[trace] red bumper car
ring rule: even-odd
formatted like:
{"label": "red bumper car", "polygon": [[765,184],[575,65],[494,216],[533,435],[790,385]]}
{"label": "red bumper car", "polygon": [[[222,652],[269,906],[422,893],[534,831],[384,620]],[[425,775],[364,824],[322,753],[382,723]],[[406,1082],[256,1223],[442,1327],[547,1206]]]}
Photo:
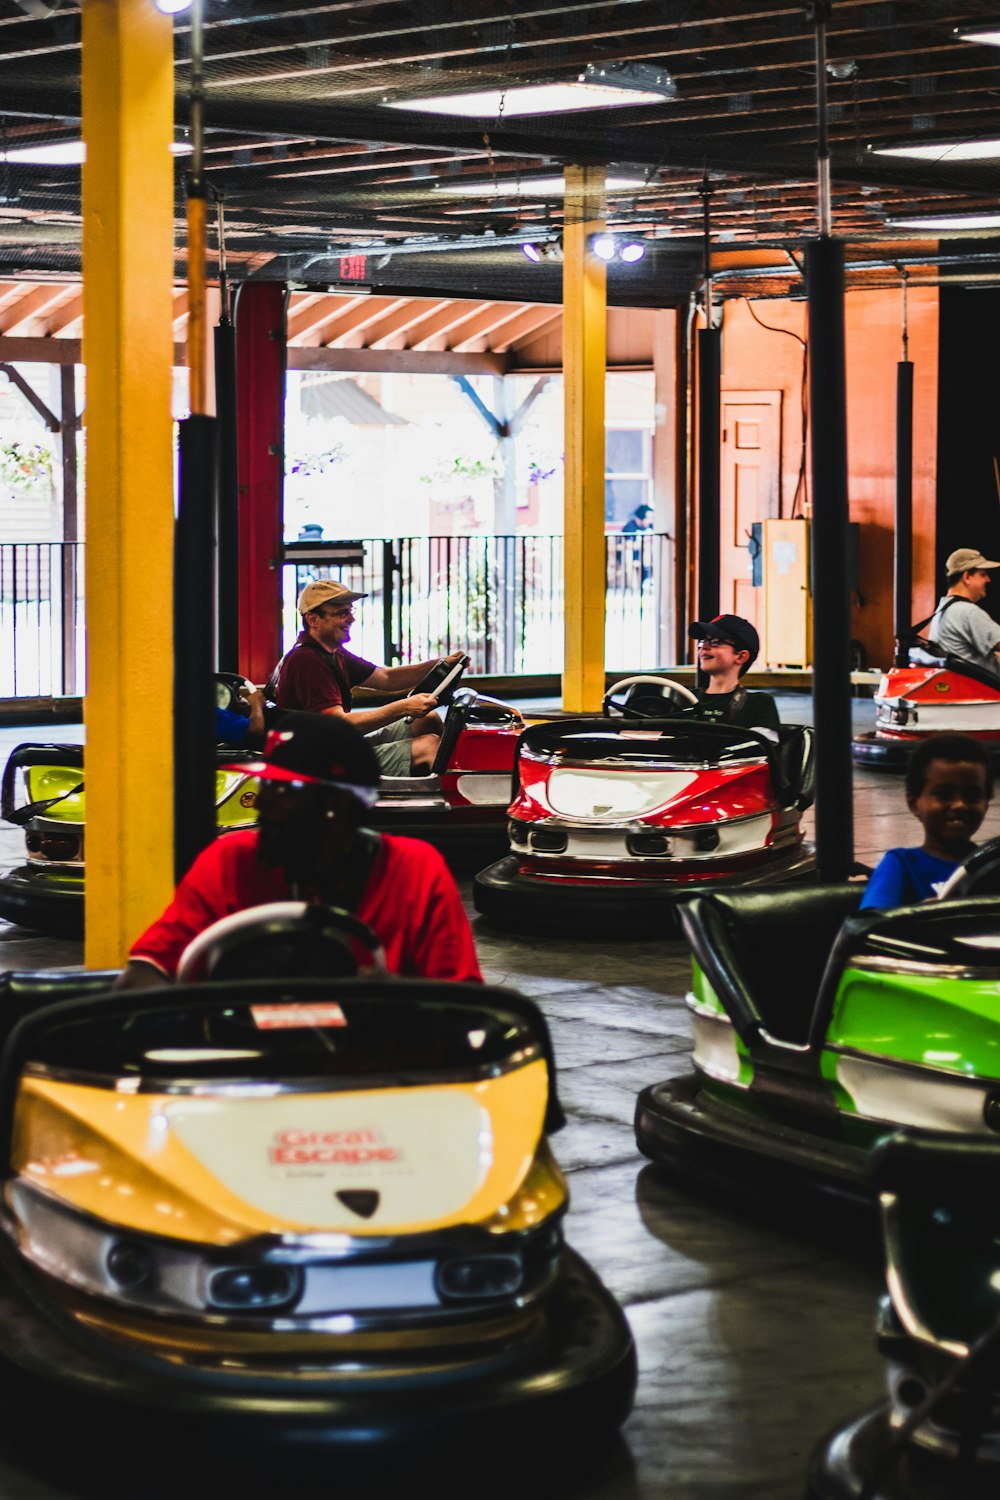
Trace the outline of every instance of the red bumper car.
{"label": "red bumper car", "polygon": [[478,911],[491,918],[529,928],[580,927],[581,918],[598,918],[602,937],[671,917],[679,898],[726,885],[757,886],[806,877],[814,870],[814,849],[802,837],[801,814],[813,798],[813,737],[810,728],[783,728],[776,740],[759,731],[689,719],[661,717],[657,719],[572,719],[529,727],[520,738],[516,766],[517,792],[507,814],[511,854],[475,876],[474,899]]}
{"label": "red bumper car", "polygon": [[876,726],[874,732],[859,735],[852,743],[853,760],[861,766],[890,771],[903,771],[912,752],[926,737],[943,732],[963,733],[986,743],[991,759],[1000,767],[1000,677],[970,662],[951,656],[935,658],[922,649],[908,667],[894,667],[882,676],[876,696]]}

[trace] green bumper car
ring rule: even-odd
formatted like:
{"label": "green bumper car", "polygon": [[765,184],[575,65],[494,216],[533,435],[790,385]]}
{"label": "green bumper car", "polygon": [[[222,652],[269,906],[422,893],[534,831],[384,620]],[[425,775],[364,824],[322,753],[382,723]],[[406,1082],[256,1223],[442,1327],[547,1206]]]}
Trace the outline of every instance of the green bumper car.
{"label": "green bumper car", "polygon": [[871,1178],[881,1197],[888,1291],[880,1305],[877,1321],[878,1346],[888,1365],[888,1401],[837,1429],[816,1450],[810,1466],[807,1500],[994,1500],[1000,1491],[1000,1145],[994,1139],[963,1139],[952,1135],[916,1136],[907,1132],[890,1139],[873,1156]]}
{"label": "green bumper car", "polygon": [[653,1161],[690,1180],[786,1201],[870,1207],[874,1195],[867,1176],[871,1151],[880,1138],[900,1128],[953,1133],[956,1139],[1000,1130],[1000,904],[995,896],[978,895],[884,912],[857,913],[862,887],[847,885],[701,896],[683,907],[680,918],[693,953],[693,985],[687,997],[694,1031],[694,1071],[643,1090],[636,1111],[637,1145]]}
{"label": "green bumper car", "polygon": [[[84,913],[85,797],[82,744],[19,744],[8,759],[0,786],[0,818],[24,829],[25,862],[0,875],[0,918],[57,935],[73,937],[82,936]],[[215,795],[217,823],[220,833],[249,826],[256,820],[256,780],[225,766],[237,760],[240,753],[227,746],[218,746]],[[157,793],[151,786],[148,796],[155,804]]]}

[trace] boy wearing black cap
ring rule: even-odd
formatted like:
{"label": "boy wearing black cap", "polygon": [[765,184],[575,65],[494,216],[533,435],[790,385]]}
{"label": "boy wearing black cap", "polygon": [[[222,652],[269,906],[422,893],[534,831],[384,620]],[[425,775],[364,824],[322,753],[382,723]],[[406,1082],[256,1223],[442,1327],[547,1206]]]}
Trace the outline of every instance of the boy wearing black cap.
{"label": "boy wearing black cap", "polygon": [[117,988],[137,988],[171,981],[187,943],[221,917],[273,901],[299,899],[347,908],[372,928],[383,947],[389,972],[445,980],[479,981],[481,977],[471,932],[455,883],[438,850],[419,840],[376,833],[365,826],[368,811],[378,797],[379,767],[372,747],[345,720],[303,713],[289,714],[282,728],[271,733],[260,761],[232,767],[259,776],[258,827],[222,836],[202,851],[180,883],[167,910],[136,942]]}
{"label": "boy wearing black cap", "polygon": [[739,681],[759,654],[759,637],[753,625],[745,618],[731,614],[722,614],[707,622],[694,621],[689,628],[689,636],[698,642],[698,666],[708,677],[707,688],[698,691],[699,705],[691,711],[693,716],[711,722],[724,722],[742,727],[776,731],[781,724],[772,696],[764,692],[748,692]]}

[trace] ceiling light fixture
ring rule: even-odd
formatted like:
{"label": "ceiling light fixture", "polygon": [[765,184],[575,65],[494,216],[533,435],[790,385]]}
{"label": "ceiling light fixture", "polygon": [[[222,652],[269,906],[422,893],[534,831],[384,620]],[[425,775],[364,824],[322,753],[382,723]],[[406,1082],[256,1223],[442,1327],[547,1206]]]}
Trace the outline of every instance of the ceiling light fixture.
{"label": "ceiling light fixture", "polygon": [[976,140],[959,140],[931,142],[919,145],[900,144],[888,146],[868,147],[871,154],[950,163],[984,160],[1000,159],[1000,138],[990,137]]}
{"label": "ceiling light fixture", "polygon": [[988,45],[1000,46],[1000,27],[995,24],[977,28],[960,27],[954,29],[953,34],[958,40]]}
{"label": "ceiling light fixture", "polygon": [[154,0],[155,7],[162,13],[168,15],[173,15],[181,13],[191,8],[193,0]]}
{"label": "ceiling light fixture", "polygon": [[[436,182],[434,191],[444,196],[473,197],[527,197],[562,196],[564,192],[564,178],[560,176],[532,177],[512,176],[507,178],[472,180],[444,180]],[[634,190],[647,185],[644,177],[608,175],[605,184],[605,190],[612,193],[621,190]]]}
{"label": "ceiling light fixture", "polygon": [[643,258],[645,254],[645,245],[641,240],[623,243],[619,253],[619,259],[628,264],[634,264]]}
{"label": "ceiling light fixture", "polygon": [[629,240],[620,240],[613,234],[601,231],[590,238],[589,247],[592,253],[605,262],[620,260],[627,264],[633,264],[644,258],[646,247],[644,241],[635,239]]}
{"label": "ceiling light fixture", "polygon": [[536,243],[527,241],[521,244],[521,251],[527,259],[535,264],[541,263],[542,257],[542,251]]}
{"label": "ceiling light fixture", "polygon": [[943,215],[895,219],[886,220],[886,227],[894,229],[900,228],[940,232],[974,230],[1000,229],[1000,213]]}
{"label": "ceiling light fixture", "polygon": [[[83,140],[70,141],[38,144],[0,152],[0,161],[16,164],[51,166],[81,166],[87,157]],[[175,142],[170,145],[170,152],[176,156],[191,154],[191,146],[185,142]]]}
{"label": "ceiling light fixture", "polygon": [[633,107],[643,104],[662,103],[676,96],[677,86],[665,69],[642,63],[589,64],[575,81],[543,83],[407,99],[383,99],[382,103],[391,108],[486,119],[543,114],[556,114],[582,110]]}

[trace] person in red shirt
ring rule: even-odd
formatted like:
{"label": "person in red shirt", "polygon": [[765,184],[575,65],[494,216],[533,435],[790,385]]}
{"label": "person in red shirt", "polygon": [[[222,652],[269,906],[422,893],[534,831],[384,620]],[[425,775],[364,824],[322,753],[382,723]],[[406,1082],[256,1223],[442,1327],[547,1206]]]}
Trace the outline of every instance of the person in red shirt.
{"label": "person in red shirt", "polygon": [[[296,641],[272,672],[266,691],[279,709],[347,717],[373,743],[383,774],[394,776],[430,773],[444,726],[434,711],[438,703],[433,694],[411,692],[437,662],[433,661],[382,668],[344,649],[354,621],[353,604],[368,595],[353,592],[337,581],[314,580],[302,590],[297,604],[303,627]],[[352,689],[361,685],[381,691],[411,694],[392,702],[366,709],[352,708]],[[455,652],[445,660],[454,664],[463,659],[463,653]]]}
{"label": "person in red shirt", "polygon": [[269,736],[261,761],[238,768],[260,777],[257,828],[221,836],[200,854],[179,884],[169,907],[135,943],[117,989],[161,984],[174,978],[180,957],[190,941],[219,918],[260,904],[291,899],[314,901],[350,910],[373,929],[384,950],[387,970],[403,975],[458,981],[482,980],[469,924],[455,882],[438,851],[420,840],[376,833],[365,826],[367,812],[378,796],[379,768],[372,746],[344,719],[296,713]]}

